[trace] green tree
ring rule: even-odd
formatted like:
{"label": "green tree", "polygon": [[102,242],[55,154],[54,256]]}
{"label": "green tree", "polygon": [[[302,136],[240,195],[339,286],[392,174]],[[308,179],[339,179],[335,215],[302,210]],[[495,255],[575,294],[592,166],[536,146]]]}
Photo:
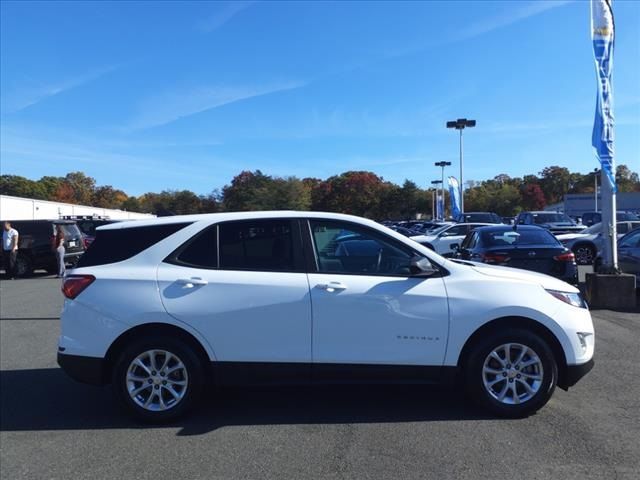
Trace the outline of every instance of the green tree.
{"label": "green tree", "polygon": [[633,172],[629,169],[627,165],[622,164],[617,166],[616,171],[616,181],[619,192],[627,192],[640,191],[640,180],[637,172]]}
{"label": "green tree", "polygon": [[39,183],[21,176],[13,175],[2,175],[0,178],[0,194],[26,198],[47,199],[46,193]]}
{"label": "green tree", "polygon": [[553,166],[544,168],[540,173],[541,178],[539,183],[545,195],[547,203],[551,204],[559,202],[563,200],[565,194],[569,191],[571,176],[570,172],[566,167]]}
{"label": "green tree", "polygon": [[71,172],[65,176],[64,180],[73,191],[73,197],[74,203],[89,205],[91,202],[96,184],[95,179],[86,175],[82,172]]}

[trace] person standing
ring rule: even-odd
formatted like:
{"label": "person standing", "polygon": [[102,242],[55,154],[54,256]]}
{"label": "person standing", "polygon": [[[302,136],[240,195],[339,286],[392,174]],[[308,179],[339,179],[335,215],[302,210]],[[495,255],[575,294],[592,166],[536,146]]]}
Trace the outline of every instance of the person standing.
{"label": "person standing", "polygon": [[64,244],[64,238],[65,240],[64,232],[62,226],[58,225],[55,238],[55,249],[56,257],[58,265],[58,273],[57,278],[62,278],[65,273],[65,254],[66,252]]}
{"label": "person standing", "polygon": [[14,280],[17,274],[16,269],[19,235],[17,230],[13,229],[10,222],[4,222],[2,237],[2,255],[3,263],[7,277]]}

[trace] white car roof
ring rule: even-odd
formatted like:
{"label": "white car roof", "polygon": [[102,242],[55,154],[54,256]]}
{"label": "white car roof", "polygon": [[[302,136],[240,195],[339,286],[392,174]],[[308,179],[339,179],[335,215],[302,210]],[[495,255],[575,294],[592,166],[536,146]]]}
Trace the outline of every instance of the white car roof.
{"label": "white car roof", "polygon": [[215,223],[225,221],[251,219],[286,218],[319,218],[349,221],[377,226],[381,226],[379,223],[360,217],[352,215],[328,212],[294,211],[281,210],[283,211],[265,211],[231,212],[170,216],[147,219],[124,221],[106,225],[97,228],[97,230],[110,230],[159,225],[181,223],[193,223],[198,222]]}

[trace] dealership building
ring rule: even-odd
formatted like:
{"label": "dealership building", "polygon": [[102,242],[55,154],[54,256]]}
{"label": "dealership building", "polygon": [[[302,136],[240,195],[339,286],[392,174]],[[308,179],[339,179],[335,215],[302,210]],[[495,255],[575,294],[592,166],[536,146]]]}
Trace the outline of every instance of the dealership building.
{"label": "dealership building", "polygon": [[[563,201],[546,207],[545,210],[563,212],[571,216],[581,216],[586,212],[591,212],[596,211],[596,201],[593,193],[589,194],[566,194]],[[640,192],[626,192],[616,194],[617,211],[631,211],[640,214]],[[601,195],[598,193],[597,204],[597,211],[601,211]]]}
{"label": "dealership building", "polygon": [[117,220],[130,220],[150,218],[156,217],[155,215],[143,213],[131,212],[123,210],[103,208],[42,200],[17,197],[5,195],[0,195],[0,219],[5,220],[21,220],[58,219],[68,217],[90,217]]}

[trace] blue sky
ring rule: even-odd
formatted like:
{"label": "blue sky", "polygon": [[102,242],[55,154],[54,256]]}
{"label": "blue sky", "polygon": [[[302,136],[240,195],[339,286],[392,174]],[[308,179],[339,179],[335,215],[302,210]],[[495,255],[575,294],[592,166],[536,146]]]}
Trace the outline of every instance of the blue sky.
{"label": "blue sky", "polygon": [[[0,157],[2,174],[16,174],[34,178],[79,170],[133,194],[183,187],[204,194],[224,185],[241,170],[258,169],[273,175],[323,178],[348,170],[370,170],[396,183],[408,178],[424,186],[440,174],[433,161],[452,160],[451,175],[458,172],[457,134],[445,128],[445,121],[460,117],[477,118],[478,126],[465,134],[465,179],[482,180],[503,172],[517,177],[556,164],[586,173],[598,165],[590,145],[596,88],[589,24],[589,3],[580,0],[571,2],[522,1],[336,2],[93,2],[1,2],[0,117]],[[614,4],[617,32],[614,74],[617,161],[640,171],[640,2],[616,0]]]}

